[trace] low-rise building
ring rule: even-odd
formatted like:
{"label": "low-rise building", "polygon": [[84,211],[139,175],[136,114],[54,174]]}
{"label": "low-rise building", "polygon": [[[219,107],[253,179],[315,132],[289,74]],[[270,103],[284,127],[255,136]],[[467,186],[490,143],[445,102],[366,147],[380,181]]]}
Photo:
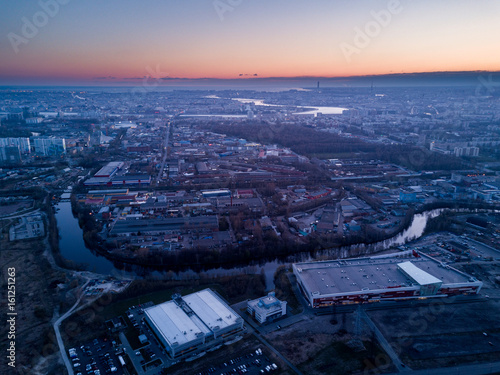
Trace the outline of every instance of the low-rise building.
{"label": "low-rise building", "polygon": [[286,315],[286,309],[287,301],[281,301],[275,297],[274,292],[270,292],[266,297],[263,297],[253,300],[247,302],[247,312],[261,324],[272,321],[285,315]]}
{"label": "low-rise building", "polygon": [[10,242],[11,241],[33,238],[40,237],[45,234],[43,218],[41,214],[32,214],[32,215],[21,217],[21,222],[17,225],[11,227],[9,231]]}

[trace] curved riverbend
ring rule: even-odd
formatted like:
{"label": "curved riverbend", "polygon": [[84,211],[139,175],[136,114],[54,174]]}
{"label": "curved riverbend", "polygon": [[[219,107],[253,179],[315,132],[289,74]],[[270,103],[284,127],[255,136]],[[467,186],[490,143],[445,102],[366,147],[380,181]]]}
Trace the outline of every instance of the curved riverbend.
{"label": "curved riverbend", "polygon": [[[307,261],[327,256],[338,257],[347,257],[352,253],[374,253],[398,246],[421,237],[425,229],[428,220],[437,216],[444,210],[435,209],[424,213],[415,214],[408,228],[388,239],[370,244],[358,244],[319,251],[312,255],[308,252],[295,254],[284,259],[268,261],[256,261],[247,266],[236,265],[232,267],[220,267],[201,271],[210,275],[223,275],[243,272],[252,273],[265,272],[268,287],[272,287],[273,274],[280,265],[298,261]],[[130,273],[140,276],[151,275],[159,277],[169,270],[161,271],[146,267],[118,262],[114,262],[92,250],[87,248],[83,239],[83,232],[78,223],[78,219],[73,216],[70,202],[60,202],[56,207],[56,218],[60,234],[60,252],[63,257],[78,264],[87,264],[89,270],[106,275],[118,272],[123,273],[125,269]],[[191,270],[175,273],[179,276],[193,274],[198,272]]]}

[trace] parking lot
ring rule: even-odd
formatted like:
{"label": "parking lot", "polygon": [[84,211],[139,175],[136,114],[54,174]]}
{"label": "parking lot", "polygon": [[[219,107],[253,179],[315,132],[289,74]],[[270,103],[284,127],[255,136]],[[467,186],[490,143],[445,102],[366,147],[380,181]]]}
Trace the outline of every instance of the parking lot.
{"label": "parking lot", "polygon": [[279,368],[277,364],[272,362],[263,352],[259,347],[254,351],[248,352],[240,356],[230,359],[225,362],[215,364],[208,368],[196,373],[196,375],[220,375],[243,374],[255,375],[276,372]]}
{"label": "parking lot", "polygon": [[[71,348],[68,351],[76,375],[95,375],[114,374],[119,375],[124,374],[123,367],[123,363],[124,359],[118,343],[105,338],[101,339],[96,338],[92,341],[84,344],[79,347]],[[119,357],[123,360],[121,362]]]}
{"label": "parking lot", "polygon": [[[136,306],[133,306],[126,311],[126,318],[133,328],[134,341],[130,340],[130,346],[131,354],[130,358],[135,368],[139,374],[155,374],[163,368],[168,367],[173,363],[168,358],[165,351],[160,345],[149,328],[143,320],[144,314],[143,309],[154,305],[150,302]],[[129,339],[131,338],[129,333]]]}

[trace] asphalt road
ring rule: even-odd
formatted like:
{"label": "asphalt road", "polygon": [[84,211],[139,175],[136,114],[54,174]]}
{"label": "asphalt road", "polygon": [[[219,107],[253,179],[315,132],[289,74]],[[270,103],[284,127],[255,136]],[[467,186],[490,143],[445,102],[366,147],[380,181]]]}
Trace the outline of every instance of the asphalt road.
{"label": "asphalt road", "polygon": [[168,154],[168,147],[170,132],[170,128],[171,124],[169,123],[166,130],[166,133],[164,146],[162,163],[159,171],[157,179],[158,184],[161,180],[163,173],[166,161]]}

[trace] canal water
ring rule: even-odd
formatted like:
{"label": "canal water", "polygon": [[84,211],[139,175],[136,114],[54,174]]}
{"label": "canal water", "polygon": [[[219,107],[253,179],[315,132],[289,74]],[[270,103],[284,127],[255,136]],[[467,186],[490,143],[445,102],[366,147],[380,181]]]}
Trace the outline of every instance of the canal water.
{"label": "canal water", "polygon": [[[402,232],[389,239],[371,244],[359,244],[320,251],[314,257],[307,253],[295,254],[287,260],[262,261],[245,267],[223,268],[218,268],[202,271],[208,275],[225,275],[245,273],[256,274],[264,273],[266,277],[266,286],[269,290],[274,288],[273,277],[278,266],[298,261],[310,261],[320,257],[346,257],[353,252],[371,253],[385,250],[395,246],[399,246],[422,236],[428,220],[439,215],[443,209],[437,209],[415,215],[409,227]],[[79,226],[77,218],[73,216],[70,202],[61,202],[56,205],[56,218],[60,236],[60,252],[63,257],[76,263],[86,265],[88,270],[101,274],[127,277],[134,276],[142,277],[144,276],[162,278],[166,271],[162,272],[135,265],[125,265],[113,262],[86,247],[83,238],[83,231]],[[175,273],[176,277],[180,278],[198,274],[194,271],[189,270]]]}

